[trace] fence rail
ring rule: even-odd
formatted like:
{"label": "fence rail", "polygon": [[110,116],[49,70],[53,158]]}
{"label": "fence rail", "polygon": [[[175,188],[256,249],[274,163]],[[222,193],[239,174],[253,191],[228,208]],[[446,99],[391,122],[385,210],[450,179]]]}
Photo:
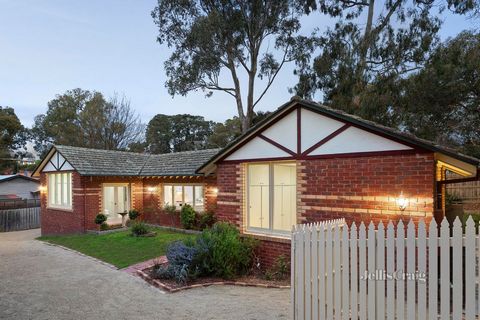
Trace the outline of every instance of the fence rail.
{"label": "fence rail", "polygon": [[0,210],[13,209],[23,208],[38,207],[40,206],[40,199],[0,199]]}
{"label": "fence rail", "polygon": [[428,227],[422,220],[417,226],[410,220],[406,229],[401,220],[395,227],[391,221],[386,227],[381,223],[376,228],[372,222],[367,227],[362,223],[358,229],[354,224],[350,229],[338,221],[296,226],[292,232],[292,319],[450,319],[464,319],[471,320],[479,318],[480,301],[478,291],[480,283],[479,264],[480,239],[476,232],[473,220],[469,218],[464,229],[458,218],[454,221],[452,231],[446,219],[439,226],[433,220]]}
{"label": "fence rail", "polygon": [[5,210],[0,210],[0,232],[4,232],[31,229],[40,227],[40,207],[32,207],[30,208],[13,209]]}

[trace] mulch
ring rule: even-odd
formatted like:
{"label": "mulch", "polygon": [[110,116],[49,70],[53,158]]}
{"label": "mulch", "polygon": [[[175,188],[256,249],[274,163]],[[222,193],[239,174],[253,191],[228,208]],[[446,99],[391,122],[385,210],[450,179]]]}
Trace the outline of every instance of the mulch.
{"label": "mulch", "polygon": [[191,281],[185,285],[177,283],[175,280],[169,279],[156,279],[151,276],[153,267],[149,267],[142,270],[137,270],[137,275],[139,276],[152,285],[171,293],[194,288],[205,287],[213,285],[228,285],[247,286],[269,288],[290,288],[290,279],[280,280],[266,280],[266,279],[256,275],[247,275],[231,280],[227,280],[216,277],[200,277]]}

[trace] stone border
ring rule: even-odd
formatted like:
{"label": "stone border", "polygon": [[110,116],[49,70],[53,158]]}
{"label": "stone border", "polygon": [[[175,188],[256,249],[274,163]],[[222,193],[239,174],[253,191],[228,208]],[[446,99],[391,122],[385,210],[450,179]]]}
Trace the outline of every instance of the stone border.
{"label": "stone border", "polygon": [[76,254],[80,256],[85,257],[91,260],[106,266],[114,270],[120,270],[120,269],[113,265],[96,258],[82,253],[73,249],[60,245],[41,240],[36,240],[53,247],[57,247],[62,249]]}
{"label": "stone border", "polygon": [[190,289],[197,288],[206,287],[214,285],[229,285],[249,287],[274,288],[279,289],[290,289],[290,286],[271,285],[265,284],[257,284],[238,281],[219,281],[203,283],[184,286],[183,287],[173,288],[167,285],[156,279],[150,277],[144,270],[137,270],[137,275],[151,285],[155,287],[163,290],[169,293],[173,293]]}
{"label": "stone border", "polygon": [[124,231],[128,231],[129,229],[129,227],[120,227],[122,228],[118,228],[107,230],[86,230],[86,234],[91,234],[100,235],[107,234]]}
{"label": "stone border", "polygon": [[146,225],[168,231],[172,231],[181,233],[190,234],[200,234],[201,232],[202,231],[188,229],[176,228],[177,227],[163,226],[154,224],[146,223]]}

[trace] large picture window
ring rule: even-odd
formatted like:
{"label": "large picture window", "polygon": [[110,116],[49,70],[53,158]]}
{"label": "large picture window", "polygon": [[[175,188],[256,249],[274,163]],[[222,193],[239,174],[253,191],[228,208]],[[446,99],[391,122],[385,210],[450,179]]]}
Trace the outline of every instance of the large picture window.
{"label": "large picture window", "polygon": [[175,205],[179,210],[183,204],[187,204],[191,205],[196,211],[204,211],[204,187],[201,185],[164,185],[164,205]]}
{"label": "large picture window", "polygon": [[71,209],[72,205],[72,177],[71,173],[52,173],[48,175],[48,203],[49,207]]}
{"label": "large picture window", "polygon": [[248,169],[247,186],[248,198],[247,226],[250,231],[256,231],[276,233],[285,233],[291,230],[292,225],[296,223],[296,163],[286,162],[271,163],[249,164]]}

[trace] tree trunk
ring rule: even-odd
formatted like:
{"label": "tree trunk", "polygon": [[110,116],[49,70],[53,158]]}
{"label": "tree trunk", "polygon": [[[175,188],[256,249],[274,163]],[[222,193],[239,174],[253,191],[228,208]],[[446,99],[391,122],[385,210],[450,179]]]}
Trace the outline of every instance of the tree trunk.
{"label": "tree trunk", "polygon": [[360,47],[360,53],[359,62],[357,70],[357,82],[361,82],[363,80],[366,67],[366,60],[369,47],[370,49],[372,39],[371,38],[372,34],[372,30],[374,10],[375,0],[370,0],[369,3],[367,21],[363,38]]}

